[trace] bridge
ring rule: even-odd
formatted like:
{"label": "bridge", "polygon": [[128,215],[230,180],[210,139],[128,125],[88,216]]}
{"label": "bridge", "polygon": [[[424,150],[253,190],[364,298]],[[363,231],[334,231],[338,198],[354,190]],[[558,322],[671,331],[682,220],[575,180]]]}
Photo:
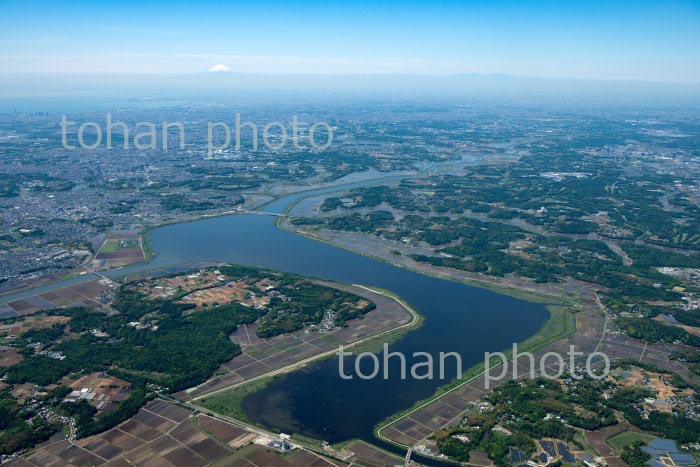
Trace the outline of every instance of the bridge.
{"label": "bridge", "polygon": [[285,214],[276,213],[263,211],[251,210],[242,210],[237,212],[247,214],[249,214],[264,215],[276,217],[287,217],[287,215]]}

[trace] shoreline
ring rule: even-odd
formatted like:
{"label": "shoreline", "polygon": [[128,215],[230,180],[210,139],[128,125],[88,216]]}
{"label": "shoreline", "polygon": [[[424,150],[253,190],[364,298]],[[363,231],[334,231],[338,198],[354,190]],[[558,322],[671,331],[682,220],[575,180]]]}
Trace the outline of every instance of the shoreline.
{"label": "shoreline", "polygon": [[360,250],[355,250],[344,245],[333,242],[327,239],[304,230],[297,230],[280,224],[282,218],[278,218],[276,222],[277,227],[288,232],[298,235],[369,258],[376,261],[385,263],[400,268],[431,277],[443,280],[448,280],[488,290],[515,298],[525,300],[533,303],[548,304],[561,304],[556,301],[552,302],[551,299],[557,299],[567,301],[575,301],[576,297],[572,295],[538,292],[504,285],[489,281],[489,278],[485,277],[482,279],[452,276],[436,271],[432,271],[430,266],[425,265],[425,269],[414,267],[399,263],[393,262],[381,257],[375,256]]}
{"label": "shoreline", "polygon": [[[545,305],[550,315],[537,332],[521,343],[541,339],[547,335],[547,326],[554,322],[556,316],[551,307],[561,308],[560,313],[574,323],[574,330],[566,328],[563,334],[549,334],[549,338],[532,346],[529,350],[539,350],[564,337],[576,333],[575,314],[568,311],[581,305],[573,293],[566,294],[544,293],[509,286],[492,282],[487,279],[477,279],[451,276],[440,272],[417,268],[401,264],[338,244],[305,231],[300,231],[283,225],[284,217],[296,204],[311,196],[318,188],[282,194],[255,207],[252,211],[259,211],[270,204],[292,195],[301,195],[286,205],[282,213],[275,221],[276,227],[294,234],[299,235],[379,261],[435,278],[454,281],[524,300]],[[484,372],[476,373],[484,364],[476,364],[463,373],[466,378],[457,378],[442,386],[438,387],[433,395],[426,399],[416,401],[414,405],[383,420],[372,428],[378,440],[403,448],[407,446],[382,436],[381,431],[390,425],[467,384],[480,376]],[[291,364],[286,367],[252,379],[238,383],[192,399],[192,403],[223,392],[239,389],[251,383],[267,382],[283,374],[289,373],[331,357],[335,350]],[[412,316],[412,321],[398,327],[353,343],[349,348],[367,345],[379,338],[399,332],[408,332],[422,322],[423,316],[395,294],[387,295],[388,291],[381,291],[360,285],[360,287],[389,297],[398,302]],[[196,218],[150,226],[141,232],[144,252],[149,251],[142,263],[147,265],[157,254],[150,245],[152,232],[156,229],[164,226],[242,213],[247,211],[231,211],[218,215],[200,216]],[[352,182],[323,188],[334,188],[341,190],[358,182]],[[390,176],[369,180],[372,184],[385,182]]]}
{"label": "shoreline", "polygon": [[[357,284],[348,284],[368,291],[381,295],[394,301],[411,317],[410,321],[372,336],[369,336],[344,346],[348,349],[363,345],[375,340],[401,331],[413,329],[422,325],[424,318],[422,314],[413,306],[409,304],[399,297],[389,291],[374,287],[369,287]],[[287,366],[219,389],[193,397],[192,402],[204,399],[230,390],[234,390],[252,383],[272,378],[298,370],[307,366],[324,360],[336,354],[337,350],[333,349],[307,358],[293,363]],[[188,392],[195,390],[198,386],[185,390]]]}
{"label": "shoreline", "polygon": [[[494,283],[488,277],[478,278],[457,277],[434,271],[434,267],[417,268],[395,262],[337,243],[305,230],[294,228],[288,224],[283,224],[285,218],[279,217],[274,221],[277,227],[288,232],[363,256],[417,273],[444,280],[451,280],[531,302],[544,304],[550,315],[537,332],[519,343],[521,350],[532,352],[540,351],[557,342],[575,335],[577,331],[576,314],[581,309],[580,297],[573,293],[562,294],[537,292]],[[377,423],[373,429],[374,436],[381,441],[402,448],[409,448],[410,446],[382,436],[382,431],[388,427],[484,375],[486,371],[484,363],[479,363],[469,368],[462,374],[462,378],[456,378],[435,390],[434,394],[427,398],[417,401],[410,407],[394,414]],[[301,198],[288,204],[284,212],[286,214],[305,198]],[[552,333],[550,326],[564,324],[561,332]],[[504,349],[503,352],[508,358],[512,357],[512,349]],[[501,363],[490,366],[489,370],[498,367]],[[543,342],[536,342],[543,338]]]}
{"label": "shoreline", "polygon": [[[253,211],[259,211],[271,204],[289,195],[302,195],[285,206],[281,214],[274,221],[277,228],[298,235],[378,261],[409,270],[416,273],[443,280],[448,280],[488,290],[515,298],[545,305],[550,315],[537,332],[518,344],[525,345],[528,351],[540,350],[563,338],[573,335],[576,331],[575,314],[566,310],[576,310],[581,304],[574,294],[543,293],[509,286],[493,282],[487,277],[477,279],[452,276],[439,271],[431,271],[427,265],[424,269],[398,263],[341,245],[306,231],[294,229],[284,223],[285,217],[297,204],[310,197],[318,188],[311,189],[282,194],[254,208]],[[471,382],[484,373],[483,363],[479,363],[465,370],[462,378],[457,378],[437,388],[434,394],[427,398],[416,401],[414,405],[383,420],[372,428],[378,440],[389,443],[397,447],[405,448],[409,447],[380,435],[382,430],[401,419]],[[282,369],[245,381],[193,398],[192,403],[217,394],[239,390],[251,383],[257,383],[250,393],[259,391],[276,378],[332,357],[332,351],[330,355],[322,354],[290,365]],[[564,333],[551,335],[543,342],[528,347],[527,342],[540,339],[548,334],[547,326],[554,322],[556,312],[551,311],[553,306],[567,309],[557,312],[573,324],[573,329],[567,329]],[[402,331],[409,332],[414,327],[401,327],[356,343],[351,347],[362,346],[371,346],[373,340],[386,335]],[[332,186],[341,191],[354,182]],[[372,184],[385,182],[388,177],[371,180]],[[204,216],[198,219],[188,219],[187,223],[216,216]],[[504,353],[510,357],[510,349],[504,349]],[[241,212],[233,212],[222,215],[233,215]],[[158,228],[153,226],[149,233]],[[247,390],[240,398],[248,394]]]}
{"label": "shoreline", "polygon": [[[554,310],[548,304],[547,309],[550,313],[550,317],[535,334],[518,343],[519,351],[534,352],[544,349],[561,339],[574,335],[576,331],[575,316],[567,310],[567,305],[558,305],[559,310]],[[390,426],[458,389],[476,380],[487,372],[484,362],[480,362],[464,371],[461,378],[456,378],[444,385],[437,388],[433,395],[425,399],[418,401],[412,406],[402,411],[396,413],[379,422],[374,428],[374,434],[379,439],[399,447],[407,448],[411,446],[402,444],[381,435],[382,431]],[[564,329],[558,333],[551,333],[549,327],[556,324],[563,325]],[[506,355],[511,364],[512,349],[505,349],[501,352]],[[500,362],[489,366],[488,371],[492,370],[500,366]],[[543,342],[533,342],[543,337],[547,336]],[[501,385],[503,381],[496,381],[495,385]],[[573,329],[569,328],[573,323]]]}

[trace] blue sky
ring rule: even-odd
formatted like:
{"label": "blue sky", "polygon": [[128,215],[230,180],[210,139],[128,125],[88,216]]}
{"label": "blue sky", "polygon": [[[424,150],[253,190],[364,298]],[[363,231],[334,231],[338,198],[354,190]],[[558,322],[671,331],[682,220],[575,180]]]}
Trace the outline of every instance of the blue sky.
{"label": "blue sky", "polygon": [[236,71],[272,73],[418,73],[431,74],[476,73],[502,73],[531,76],[700,82],[700,1],[598,1],[580,2],[561,1],[403,2],[278,2],[258,1],[236,2],[159,2],[137,1],[105,2],[43,2],[0,0],[0,73],[106,72],[111,73],[197,73],[221,63]]}

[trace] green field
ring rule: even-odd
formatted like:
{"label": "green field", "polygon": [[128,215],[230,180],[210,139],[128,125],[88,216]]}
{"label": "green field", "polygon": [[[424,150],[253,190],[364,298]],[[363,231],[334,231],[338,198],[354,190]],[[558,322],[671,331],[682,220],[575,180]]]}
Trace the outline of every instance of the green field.
{"label": "green field", "polygon": [[109,253],[114,252],[117,250],[118,246],[118,241],[112,240],[110,240],[104,244],[100,250],[99,253]]}
{"label": "green field", "polygon": [[648,434],[636,432],[629,430],[618,434],[608,439],[605,441],[617,451],[619,451],[625,446],[631,445],[637,441],[640,441],[646,443],[656,437]]}
{"label": "green field", "polygon": [[247,423],[251,423],[241,405],[242,400],[247,396],[263,389],[271,382],[280,377],[274,376],[254,381],[211,396],[207,396],[198,402],[201,406],[211,410],[219,414],[232,417]]}
{"label": "green field", "polygon": [[128,239],[124,240],[119,240],[111,239],[106,241],[106,242],[99,251],[99,253],[111,253],[123,249],[139,249],[139,244],[137,240]]}

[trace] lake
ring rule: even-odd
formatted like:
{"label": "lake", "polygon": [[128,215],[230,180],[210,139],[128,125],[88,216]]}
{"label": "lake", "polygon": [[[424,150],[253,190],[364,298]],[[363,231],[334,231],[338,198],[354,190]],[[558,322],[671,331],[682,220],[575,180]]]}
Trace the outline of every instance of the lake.
{"label": "lake", "polygon": [[[277,228],[273,217],[256,214],[239,214],[162,227],[153,232],[151,244],[158,256],[150,263],[132,266],[118,271],[119,275],[192,261],[217,261],[270,268],[320,278],[379,287],[393,291],[418,309],[425,318],[424,324],[390,345],[390,351],[406,353],[409,363],[412,352],[428,352],[437,360],[439,352],[459,352],[465,369],[483,360],[484,352],[502,350],[535,334],[550,315],[544,306],[450,280],[439,279],[401,268],[297,235]],[[336,357],[295,372],[272,382],[267,388],[244,399],[243,406],[249,418],[273,431],[302,434],[333,443],[352,438],[359,438],[374,442],[373,427],[383,419],[433,394],[436,388],[449,382],[445,380],[400,380],[397,359],[390,360],[389,378],[343,380],[339,377]],[[288,204],[303,197],[338,190],[337,186],[290,195],[260,208],[264,212],[281,213]],[[363,373],[370,373],[372,361],[363,358]],[[447,376],[455,376],[455,366],[446,365]],[[345,368],[353,368],[353,360],[347,359]]]}

